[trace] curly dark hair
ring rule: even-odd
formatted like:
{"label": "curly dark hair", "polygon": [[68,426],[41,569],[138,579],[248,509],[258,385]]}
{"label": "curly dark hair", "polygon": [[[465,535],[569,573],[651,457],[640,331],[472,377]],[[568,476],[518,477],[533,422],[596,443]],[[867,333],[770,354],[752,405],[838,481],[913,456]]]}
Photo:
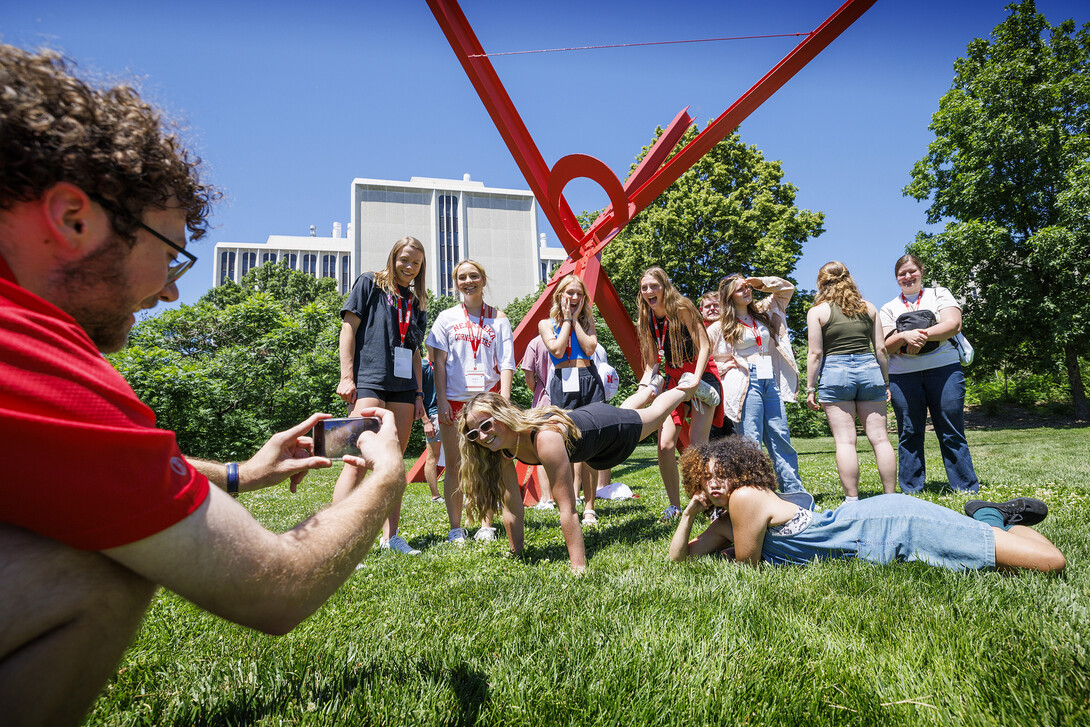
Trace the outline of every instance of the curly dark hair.
{"label": "curly dark hair", "polygon": [[690,498],[702,491],[705,483],[713,476],[728,481],[728,495],[739,487],[748,486],[764,488],[775,491],[777,484],[771,460],[758,444],[743,436],[729,436],[687,448],[678,461],[684,489]]}
{"label": "curly dark hair", "polygon": [[218,190],[200,181],[200,159],[187,150],[172,126],[132,88],[124,85],[98,89],[73,75],[75,63],[48,49],[35,53],[0,43],[0,209],[9,209],[17,203],[34,201],[56,183],[67,182],[105,199],[127,214],[111,216],[115,231],[130,242],[135,241],[136,223],[147,208],[176,204],[183,210],[192,239],[199,239],[207,230],[211,203],[221,197]]}

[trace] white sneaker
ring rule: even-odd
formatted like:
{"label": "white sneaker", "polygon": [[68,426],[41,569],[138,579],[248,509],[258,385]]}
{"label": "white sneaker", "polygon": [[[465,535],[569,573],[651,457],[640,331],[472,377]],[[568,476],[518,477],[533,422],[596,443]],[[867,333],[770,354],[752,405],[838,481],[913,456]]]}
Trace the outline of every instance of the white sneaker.
{"label": "white sneaker", "polygon": [[678,518],[682,512],[681,508],[671,505],[664,512],[660,520],[662,522],[668,522]]}
{"label": "white sneaker", "polygon": [[448,535],[448,543],[460,545],[465,543],[466,537],[466,530],[463,528],[452,528]]}
{"label": "white sneaker", "polygon": [[582,523],[585,526],[592,526],[598,524],[595,511],[592,509],[585,509],[583,514]]}
{"label": "white sneaker", "polygon": [[420,555],[421,551],[411,547],[405,539],[398,535],[394,536],[380,544],[380,550],[389,550],[412,556]]}
{"label": "white sneaker", "polygon": [[547,501],[539,501],[532,509],[545,511],[546,510],[556,510],[555,502],[551,500]]}
{"label": "white sneaker", "polygon": [[495,536],[496,529],[493,527],[482,526],[477,532],[473,538],[477,541],[487,542],[496,540],[496,534]]}
{"label": "white sneaker", "polygon": [[431,502],[436,503],[443,503],[444,501],[442,496],[432,496],[431,498]]}

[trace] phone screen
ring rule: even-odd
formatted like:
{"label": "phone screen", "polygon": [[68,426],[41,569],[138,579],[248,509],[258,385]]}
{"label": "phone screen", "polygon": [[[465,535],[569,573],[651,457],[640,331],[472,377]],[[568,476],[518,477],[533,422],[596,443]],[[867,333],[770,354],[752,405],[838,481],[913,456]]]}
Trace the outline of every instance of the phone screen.
{"label": "phone screen", "polygon": [[362,455],[356,444],[360,434],[366,431],[377,432],[381,426],[381,420],[375,417],[349,417],[347,418],[333,418],[320,421],[315,427],[313,434],[315,455],[335,460],[342,460],[345,455]]}

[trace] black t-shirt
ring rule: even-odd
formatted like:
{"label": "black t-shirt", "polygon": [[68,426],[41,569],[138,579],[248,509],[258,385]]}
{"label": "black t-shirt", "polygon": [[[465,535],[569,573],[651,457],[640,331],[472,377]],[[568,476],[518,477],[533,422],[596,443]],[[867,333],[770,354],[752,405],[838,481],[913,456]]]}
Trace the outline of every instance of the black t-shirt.
{"label": "black t-shirt", "polygon": [[405,310],[407,303],[411,302],[411,318],[403,343],[398,322],[398,300],[375,285],[373,272],[367,272],[358,277],[341,310],[342,318],[347,311],[361,318],[354,340],[353,373],[357,386],[392,392],[415,390],[417,386],[415,375],[401,379],[394,375],[394,349],[401,346],[416,352],[425,337],[427,312],[420,309],[408,288],[399,286],[401,310]]}

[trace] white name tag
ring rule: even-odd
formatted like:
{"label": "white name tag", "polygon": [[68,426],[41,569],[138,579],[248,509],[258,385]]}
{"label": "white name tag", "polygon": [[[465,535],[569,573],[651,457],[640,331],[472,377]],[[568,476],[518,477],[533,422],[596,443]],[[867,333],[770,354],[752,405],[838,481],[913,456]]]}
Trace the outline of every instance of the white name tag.
{"label": "white name tag", "polygon": [[413,374],[412,367],[412,350],[404,347],[395,347],[394,352],[394,375],[398,378],[412,378]]}
{"label": "white name tag", "polygon": [[756,367],[757,378],[760,380],[772,379],[774,375],[771,356],[765,355],[757,356]]}
{"label": "white name tag", "polygon": [[467,391],[476,393],[485,391],[485,383],[486,379],[484,371],[480,364],[475,364],[472,369],[467,372],[465,376],[466,382],[466,387]]}
{"label": "white name tag", "polygon": [[567,393],[579,391],[579,369],[574,368],[567,368],[559,369],[562,379],[562,391]]}

